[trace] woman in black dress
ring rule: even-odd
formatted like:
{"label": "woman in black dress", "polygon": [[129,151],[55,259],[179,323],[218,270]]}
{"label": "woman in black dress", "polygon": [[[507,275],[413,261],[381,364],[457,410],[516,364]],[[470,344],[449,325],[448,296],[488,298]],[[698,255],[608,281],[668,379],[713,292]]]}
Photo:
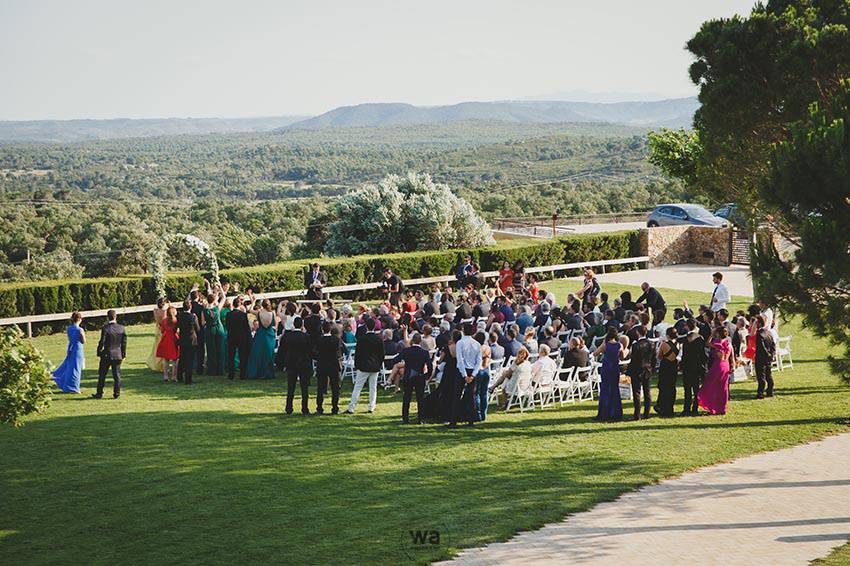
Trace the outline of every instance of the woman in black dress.
{"label": "woman in black dress", "polygon": [[676,384],[678,369],[678,346],[677,342],[678,334],[674,327],[669,327],[666,332],[667,339],[660,346],[658,356],[660,363],[658,375],[658,395],[655,410],[661,417],[672,417],[674,413],[674,406],[676,395]]}

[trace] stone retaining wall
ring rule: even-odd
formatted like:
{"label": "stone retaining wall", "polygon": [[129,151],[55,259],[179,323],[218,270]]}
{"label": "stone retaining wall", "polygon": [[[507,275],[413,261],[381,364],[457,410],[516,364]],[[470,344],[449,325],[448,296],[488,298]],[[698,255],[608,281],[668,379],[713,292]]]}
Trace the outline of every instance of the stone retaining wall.
{"label": "stone retaining wall", "polygon": [[640,239],[641,255],[649,256],[649,262],[651,267],[691,263],[699,264],[725,266],[729,265],[730,251],[730,229],[710,227],[685,225],[687,226],[675,226],[646,228],[640,229]]}

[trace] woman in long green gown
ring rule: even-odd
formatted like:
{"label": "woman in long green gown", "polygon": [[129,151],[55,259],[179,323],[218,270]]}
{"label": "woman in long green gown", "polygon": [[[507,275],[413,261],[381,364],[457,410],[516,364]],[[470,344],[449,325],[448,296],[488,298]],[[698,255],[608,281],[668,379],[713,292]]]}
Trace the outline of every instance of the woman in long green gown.
{"label": "woman in long green gown", "polygon": [[216,376],[225,374],[226,342],[226,335],[221,315],[220,303],[223,298],[210,294],[207,298],[207,304],[204,311],[204,315],[206,323],[205,330],[205,339],[207,362],[207,375],[211,375]]}
{"label": "woman in long green gown", "polygon": [[276,339],[276,332],[275,315],[271,303],[268,299],[263,299],[262,308],[257,314],[258,327],[255,335],[247,365],[246,375],[248,379],[270,379],[275,377],[274,360],[274,351]]}

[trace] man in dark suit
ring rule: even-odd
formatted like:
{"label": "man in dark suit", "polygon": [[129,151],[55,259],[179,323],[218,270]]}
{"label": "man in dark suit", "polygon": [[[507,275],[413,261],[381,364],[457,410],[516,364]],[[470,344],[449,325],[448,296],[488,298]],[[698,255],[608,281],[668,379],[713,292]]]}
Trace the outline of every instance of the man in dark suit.
{"label": "man in dark suit", "polygon": [[193,382],[192,377],[193,365],[195,361],[195,348],[198,343],[198,334],[200,330],[199,322],[197,317],[192,311],[192,304],[190,300],[186,299],[183,304],[183,309],[177,314],[177,327],[179,335],[179,342],[180,354],[178,364],[178,381],[190,386]]}
{"label": "man in dark suit", "polygon": [[643,418],[648,418],[650,414],[651,398],[650,383],[655,361],[655,345],[646,338],[646,329],[642,326],[637,326],[635,331],[637,339],[631,347],[630,360],[627,372],[631,379],[634,408],[634,420],[641,420],[641,392],[643,392],[644,402]]}
{"label": "man in dark suit", "polygon": [[368,412],[373,413],[377,400],[377,381],[384,359],[384,348],[379,333],[375,331],[375,321],[372,317],[365,321],[366,332],[358,336],[354,359],[356,374],[351,400],[345,412],[352,415],[364,385],[369,383],[369,397]]}
{"label": "man in dark suit", "polygon": [[[756,319],[756,337],[755,342],[756,348],[754,364],[756,376],[758,384],[757,394],[757,398],[772,397],[774,385],[771,366],[776,350],[776,345],[773,337],[766,327],[766,320],[763,315],[759,315]],[[767,388],[765,393],[765,383]]]}
{"label": "man in dark suit", "polygon": [[411,337],[411,346],[403,349],[394,362],[404,361],[405,369],[402,378],[403,393],[402,420],[404,424],[409,424],[409,408],[413,393],[415,390],[417,406],[417,423],[422,424],[423,407],[425,384],[433,370],[432,358],[428,351],[421,347],[421,335],[417,333]]}
{"label": "man in dark suit", "polygon": [[326,284],[326,276],[320,271],[320,267],[318,263],[313,263],[311,266],[311,270],[304,274],[304,286],[307,291],[306,294],[306,299],[311,300],[322,300],[324,295],[323,288]]}
{"label": "man in dark suit", "polygon": [[681,341],[682,357],[680,366],[683,374],[684,396],[684,403],[683,416],[698,415],[698,406],[697,393],[707,371],[706,341],[700,333],[695,319],[689,318],[684,322],[687,333]]}
{"label": "man in dark suit", "polygon": [[234,379],[235,373],[235,355],[238,350],[240,363],[240,379],[245,379],[247,372],[248,358],[250,354],[250,349],[251,331],[246,312],[244,310],[241,297],[236,297],[233,301],[233,309],[227,315],[225,319],[225,324],[228,334],[228,344],[227,361],[228,379]]}
{"label": "man in dark suit", "polygon": [[102,398],[107,371],[111,368],[113,379],[113,398],[118,399],[120,395],[121,377],[121,364],[126,355],[127,339],[125,328],[117,322],[116,310],[109,310],[107,314],[108,321],[102,329],[97,348],[97,356],[100,358],[97,391],[92,397],[98,399]]}
{"label": "man in dark suit", "polygon": [[337,415],[339,411],[340,375],[342,367],[341,363],[347,348],[340,338],[339,326],[325,320],[322,325],[322,334],[315,349],[316,359],[317,392],[316,401],[316,414],[324,414],[323,404],[324,396],[327,390],[328,382],[330,382],[332,398],[331,414]]}
{"label": "man in dark suit", "polygon": [[199,326],[197,333],[197,342],[195,348],[195,362],[194,369],[199,374],[203,374],[204,370],[205,352],[205,343],[204,338],[205,322],[203,313],[204,309],[202,304],[198,300],[199,296],[199,292],[193,288],[189,296],[191,303],[191,311],[197,318]]}
{"label": "man in dark suit", "polygon": [[667,309],[666,302],[661,294],[655,288],[650,286],[649,283],[645,282],[640,285],[643,293],[634,303],[644,303],[648,309],[652,312],[652,326],[653,328],[663,321],[666,316]]}
{"label": "man in dark suit", "polygon": [[286,414],[293,414],[293,401],[296,383],[300,381],[301,399],[301,411],[305,416],[310,414],[308,406],[309,383],[312,372],[312,349],[309,337],[303,330],[303,320],[297,316],[293,321],[293,331],[284,334],[279,345],[279,350],[283,349],[282,359],[285,360],[288,383],[287,384],[287,393],[285,410]]}
{"label": "man in dark suit", "polygon": [[321,310],[319,303],[314,303],[310,305],[310,313],[303,321],[303,327],[310,340],[310,347],[311,351],[314,350],[318,342],[322,335],[322,319],[319,314]]}

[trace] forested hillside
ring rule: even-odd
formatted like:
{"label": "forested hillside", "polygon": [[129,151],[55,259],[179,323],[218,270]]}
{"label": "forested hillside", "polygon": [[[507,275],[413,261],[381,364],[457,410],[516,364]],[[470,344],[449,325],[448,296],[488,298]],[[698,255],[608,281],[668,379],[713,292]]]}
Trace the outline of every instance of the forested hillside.
{"label": "forested hillside", "polygon": [[614,125],[568,124],[515,124],[474,122],[423,126],[282,131],[265,133],[141,138],[66,144],[0,144],[0,193],[4,202],[0,218],[0,277],[6,280],[63,276],[124,274],[145,271],[149,244],[163,232],[190,232],[212,243],[224,266],[241,266],[321,253],[325,236],[324,228],[333,218],[333,198],[362,183],[373,182],[390,173],[427,172],[473,204],[485,217],[548,214],[556,211],[563,215],[643,209],[659,201],[683,198],[681,187],[663,179],[646,160],[645,130]]}

